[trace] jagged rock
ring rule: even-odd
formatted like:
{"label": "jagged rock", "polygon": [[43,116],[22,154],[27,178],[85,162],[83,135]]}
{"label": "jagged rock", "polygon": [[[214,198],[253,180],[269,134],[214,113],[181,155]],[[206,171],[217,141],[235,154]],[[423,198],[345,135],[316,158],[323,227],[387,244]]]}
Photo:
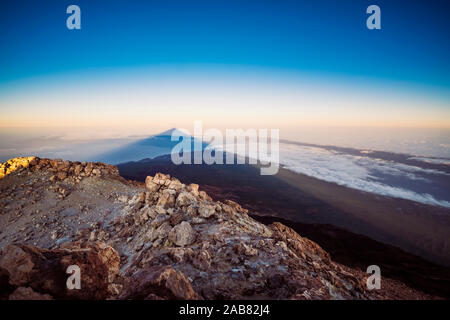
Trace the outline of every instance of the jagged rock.
{"label": "jagged rock", "polygon": [[178,213],[171,215],[170,220],[170,224],[174,226],[180,223],[185,217],[184,218],[184,214],[181,213]]}
{"label": "jagged rock", "polygon": [[[105,299],[108,295],[108,286],[113,280],[119,269],[119,256],[114,249],[102,243],[94,243],[82,246],[75,244],[66,244],[61,249],[49,250],[23,245],[10,245],[5,247],[0,254],[0,268],[6,270],[9,276],[8,283],[14,287],[29,287],[36,293],[49,294],[55,298],[63,299],[67,298],[76,299]],[[84,290],[68,290],[66,283],[68,276],[65,271],[71,265],[77,265],[81,271],[81,286]],[[22,288],[15,296],[25,292]]]}
{"label": "jagged rock", "polygon": [[170,182],[170,175],[165,175],[161,173],[156,173],[154,177],[153,178],[153,182],[160,185],[164,185],[167,186]]}
{"label": "jagged rock", "polygon": [[203,271],[207,271],[210,269],[211,263],[211,257],[210,253],[206,250],[202,250],[196,257],[193,262],[194,266]]}
{"label": "jagged rock", "polygon": [[156,228],[163,224],[165,222],[169,220],[170,218],[171,217],[165,214],[161,213],[162,214],[158,214],[154,220],[152,221],[151,225]]}
{"label": "jagged rock", "polygon": [[148,190],[152,192],[156,192],[159,188],[159,184],[153,182],[153,177],[149,176],[147,176],[145,181],[145,185]]}
{"label": "jagged rock", "polygon": [[13,293],[9,295],[9,300],[53,300],[53,298],[48,294],[43,294],[35,292],[32,288],[28,287],[18,287]]}
{"label": "jagged rock", "polygon": [[21,157],[19,158],[10,159],[4,163],[0,164],[0,179],[4,178],[7,175],[13,172],[22,168],[27,168],[30,164],[34,164],[37,160],[36,157]]}
{"label": "jagged rock", "polygon": [[179,192],[182,188],[182,183],[177,179],[172,179],[170,183],[167,188],[172,190],[176,190],[174,191]]}
{"label": "jagged rock", "polygon": [[194,250],[190,248],[176,247],[174,248],[169,248],[169,254],[174,261],[179,263],[184,262],[185,262],[190,259],[194,256]]}
{"label": "jagged rock", "polygon": [[78,176],[82,171],[83,170],[83,166],[79,164],[75,166],[74,170],[74,174]]}
{"label": "jagged rock", "polygon": [[133,276],[128,282],[126,286],[126,290],[121,295],[120,299],[143,299],[152,294],[165,299],[197,300],[201,298],[193,289],[191,284],[184,274],[175,270],[169,266],[157,266],[142,270]]}
{"label": "jagged rock", "polygon": [[90,175],[92,171],[94,168],[93,164],[91,162],[87,164],[84,170],[86,175]]}
{"label": "jagged rock", "polygon": [[67,178],[67,173],[64,171],[60,171],[59,173],[58,171],[57,177],[59,180],[63,180]]}
{"label": "jagged rock", "polygon": [[172,242],[178,246],[183,247],[189,245],[193,243],[195,239],[195,231],[194,231],[189,223],[185,221],[184,221],[179,224],[172,228],[172,229],[169,234],[169,238]]}
{"label": "jagged rock", "polygon": [[241,242],[237,244],[233,247],[233,248],[237,254],[242,255],[250,256],[254,256],[258,254],[258,250],[257,250],[250,245],[246,245],[245,243]]}
{"label": "jagged rock", "polygon": [[195,196],[188,192],[181,192],[178,196],[176,200],[176,205],[179,206],[186,206],[194,204],[197,202]]}
{"label": "jagged rock", "polygon": [[189,192],[193,193],[196,196],[198,196],[199,192],[198,193],[199,185],[197,184],[190,183],[192,184],[189,184],[188,188],[187,188]]}
{"label": "jagged rock", "polygon": [[201,217],[206,218],[208,218],[215,214],[215,206],[211,205],[200,205],[198,209],[198,213]]}
{"label": "jagged rock", "polygon": [[172,228],[169,222],[165,222],[159,226],[156,230],[156,234],[157,238],[159,238],[163,239],[167,237]]}

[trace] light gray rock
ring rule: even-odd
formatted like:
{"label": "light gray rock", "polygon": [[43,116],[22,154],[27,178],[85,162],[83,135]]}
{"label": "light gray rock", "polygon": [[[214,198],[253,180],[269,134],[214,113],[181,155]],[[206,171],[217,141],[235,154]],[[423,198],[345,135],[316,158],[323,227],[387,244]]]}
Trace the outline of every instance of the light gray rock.
{"label": "light gray rock", "polygon": [[172,228],[172,229],[169,234],[169,240],[173,242],[176,245],[182,247],[192,244],[195,240],[195,232],[194,230],[188,222],[184,221],[179,224]]}
{"label": "light gray rock", "polygon": [[198,213],[201,217],[206,218],[208,218],[215,214],[215,207],[211,205],[200,205],[198,209]]}

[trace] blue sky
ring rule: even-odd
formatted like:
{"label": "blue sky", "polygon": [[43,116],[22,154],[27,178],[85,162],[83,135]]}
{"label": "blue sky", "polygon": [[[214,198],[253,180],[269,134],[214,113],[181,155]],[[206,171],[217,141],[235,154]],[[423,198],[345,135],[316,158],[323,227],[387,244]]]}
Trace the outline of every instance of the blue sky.
{"label": "blue sky", "polygon": [[[20,1],[1,1],[0,6],[0,83],[43,75],[108,68],[163,65],[168,64],[204,64],[266,67],[338,75],[364,77],[403,82],[446,90],[450,88],[449,30],[450,22],[448,15],[450,5],[449,1],[352,1],[348,0],[286,1],[205,0],[163,1],[87,1],[79,0],[73,1],[24,0]],[[365,26],[365,9],[372,3],[379,4],[382,12],[382,31],[369,31]],[[70,31],[65,28],[66,9],[69,4],[79,4],[82,12],[82,31]]]}
{"label": "blue sky", "polygon": [[[2,113],[0,129],[15,127],[109,127],[144,128],[146,133],[151,122],[152,132],[191,125],[196,120],[203,120],[206,126],[274,127],[295,130],[307,126],[333,126],[450,128],[450,62],[449,55],[450,5],[448,1],[378,1],[332,0],[300,1],[235,0],[85,1],[20,0],[0,2],[0,109]],[[366,8],[375,2],[381,9],[381,30],[367,30],[366,25]],[[81,9],[81,30],[67,30],[66,25],[66,7],[76,3]]]}

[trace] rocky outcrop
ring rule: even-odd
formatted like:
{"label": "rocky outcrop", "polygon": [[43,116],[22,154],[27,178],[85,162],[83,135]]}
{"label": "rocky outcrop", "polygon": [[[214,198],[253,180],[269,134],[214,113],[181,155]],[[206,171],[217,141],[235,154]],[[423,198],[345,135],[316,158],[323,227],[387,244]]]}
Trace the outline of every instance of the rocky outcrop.
{"label": "rocky outcrop", "polygon": [[193,289],[189,280],[180,272],[175,270],[169,266],[155,266],[147,269],[141,270],[134,275],[127,281],[125,289],[120,298],[123,299],[148,299],[152,300],[157,299],[166,299],[193,300],[200,299],[200,297]]}
{"label": "rocky outcrop", "polygon": [[[144,184],[131,184],[121,180],[115,167],[97,163],[87,163],[33,158],[22,166],[10,164],[8,168],[17,168],[0,181],[0,191],[2,195],[0,216],[6,227],[0,235],[0,297],[7,299],[379,299],[384,297],[376,292],[366,290],[364,277],[332,261],[328,253],[315,243],[299,235],[291,229],[279,223],[266,226],[250,218],[247,210],[231,200],[215,201],[195,184],[186,185],[177,179],[160,173],[147,177]],[[68,289],[66,283],[69,276],[66,272],[69,265],[79,266],[81,273],[81,290]],[[19,244],[19,235],[23,235],[26,244]],[[49,214],[56,207],[59,211]],[[43,248],[36,247],[38,241]]]}
{"label": "rocky outcrop", "polygon": [[4,178],[7,175],[20,169],[27,168],[30,164],[31,163],[35,163],[35,157],[22,157],[18,158],[14,158],[0,164],[0,179]]}
{"label": "rocky outcrop", "polygon": [[104,176],[117,176],[119,175],[117,167],[98,162],[96,163],[63,161],[62,159],[42,159],[38,157],[30,156],[32,157],[23,157],[11,159],[4,163],[0,164],[0,179],[1,179],[14,172],[19,170],[28,169],[34,172],[41,170],[45,170],[55,174],[50,177],[51,181],[58,180],[63,180],[70,178],[79,181],[85,177],[94,176],[99,177]]}
{"label": "rocky outcrop", "polygon": [[[88,299],[104,299],[112,294],[113,281],[119,270],[119,256],[114,249],[101,242],[82,245],[74,243],[68,244],[58,249],[50,250],[23,245],[9,245],[2,249],[0,256],[0,269],[5,275],[10,288],[14,291],[9,295],[9,299]],[[67,283],[68,276],[67,271],[69,266],[77,266],[80,271],[81,289],[68,288]]]}

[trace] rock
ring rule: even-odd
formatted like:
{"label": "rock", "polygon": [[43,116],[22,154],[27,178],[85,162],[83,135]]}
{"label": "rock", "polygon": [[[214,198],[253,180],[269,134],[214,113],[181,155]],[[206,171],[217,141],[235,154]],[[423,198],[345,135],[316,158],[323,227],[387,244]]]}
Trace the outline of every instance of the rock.
{"label": "rock", "polygon": [[208,218],[215,214],[215,206],[209,205],[200,205],[198,209],[198,213],[201,217],[206,218]]}
{"label": "rock", "polygon": [[184,215],[181,213],[175,213],[177,214],[173,214],[170,218],[170,224],[174,226],[180,223],[180,222],[184,220]]}
{"label": "rock", "polygon": [[173,248],[169,248],[169,252],[168,250],[170,256],[174,261],[179,263],[184,262],[185,262],[191,258],[194,254],[194,251],[190,248],[186,248],[177,247]]}
{"label": "rock", "polygon": [[200,191],[199,193],[199,197],[203,200],[208,201],[212,201],[212,198],[203,191]]}
{"label": "rock", "polygon": [[187,207],[186,212],[190,217],[194,217],[197,216],[198,211],[198,207],[194,205],[191,205]]}
{"label": "rock", "polygon": [[154,177],[153,178],[153,183],[161,185],[168,185],[170,182],[170,175],[165,175],[161,173],[156,173]]}
{"label": "rock", "polygon": [[189,192],[190,192],[196,196],[200,195],[199,194],[198,190],[200,185],[191,183],[187,188]]}
{"label": "rock", "polygon": [[53,298],[48,294],[43,294],[35,292],[32,288],[28,287],[19,287],[10,295],[9,296],[9,300],[52,300]]}
{"label": "rock", "polygon": [[203,271],[207,271],[210,269],[211,263],[211,257],[208,251],[206,250],[202,250],[196,257],[193,262],[194,265],[199,269]]}
{"label": "rock", "polygon": [[35,157],[17,157],[19,158],[14,158],[9,160],[4,163],[0,163],[0,179],[4,178],[7,175],[22,168],[27,168],[30,164],[31,163],[35,163]]}
{"label": "rock", "polygon": [[[47,293],[57,299],[105,299],[108,295],[108,286],[118,272],[120,260],[116,251],[103,243],[94,243],[81,246],[73,243],[66,243],[59,249],[50,250],[24,245],[10,245],[4,248],[0,255],[0,269],[6,270],[9,275],[9,284],[16,288],[23,287],[28,287],[37,293]],[[80,268],[81,276],[81,286],[84,290],[69,290],[66,285],[67,277],[66,270],[71,265],[76,265]],[[25,292],[22,288],[16,296]]]}
{"label": "rock", "polygon": [[171,241],[178,246],[183,247],[192,244],[195,240],[195,231],[194,231],[189,223],[185,221],[184,221],[179,224],[172,228],[172,229],[169,234],[169,240]]}
{"label": "rock", "polygon": [[83,166],[79,164],[75,166],[74,170],[74,174],[77,176],[82,172],[83,168]]}
{"label": "rock", "polygon": [[172,228],[169,222],[164,222],[162,225],[157,228],[155,233],[157,238],[163,239],[167,237],[168,237],[169,233],[170,232]]}
{"label": "rock", "polygon": [[195,198],[191,193],[187,192],[181,192],[178,196],[176,200],[176,205],[180,207],[181,206],[187,206],[193,204],[194,204],[197,202]]}
{"label": "rock", "polygon": [[152,192],[156,192],[159,188],[159,184],[153,182],[153,177],[149,176],[147,176],[145,181],[145,185],[147,189],[148,190]]}
{"label": "rock", "polygon": [[155,266],[148,269],[145,269],[138,272],[129,280],[124,291],[120,297],[120,299],[143,299],[152,294],[165,299],[195,300],[201,298],[194,290],[188,279],[180,272],[175,270],[169,266]]}
{"label": "rock", "polygon": [[177,179],[173,179],[175,180],[171,180],[170,184],[168,185],[168,189],[171,189],[177,191],[177,192],[181,190],[182,189],[182,185],[180,181]]}
{"label": "rock", "polygon": [[93,163],[89,162],[86,166],[84,170],[86,175],[90,175],[92,171],[94,168]]}
{"label": "rock", "polygon": [[159,196],[158,200],[156,205],[160,206],[164,206],[168,207],[173,206],[174,202],[175,202],[175,198],[173,194],[175,194],[175,191],[171,189],[164,189]]}
{"label": "rock", "polygon": [[252,256],[254,256],[258,254],[258,250],[254,248],[250,245],[248,245],[242,242],[240,242],[233,247],[234,251],[239,255]]}
{"label": "rock", "polygon": [[67,173],[64,171],[60,171],[59,173],[58,171],[57,177],[59,180],[63,180],[67,178]]}
{"label": "rock", "polygon": [[35,265],[32,260],[31,254],[25,251],[21,247],[14,245],[8,245],[1,251],[0,256],[0,268],[4,269],[8,272],[9,276],[9,284],[13,286],[23,286],[29,282],[30,275]]}
{"label": "rock", "polygon": [[155,228],[151,227],[146,233],[145,236],[146,240],[151,241],[151,242],[155,240],[156,238],[157,240],[158,235]]}
{"label": "rock", "polygon": [[152,221],[151,225],[155,228],[159,227],[161,225],[165,222],[169,220],[170,218],[171,217],[165,214],[158,214],[154,220]]}

